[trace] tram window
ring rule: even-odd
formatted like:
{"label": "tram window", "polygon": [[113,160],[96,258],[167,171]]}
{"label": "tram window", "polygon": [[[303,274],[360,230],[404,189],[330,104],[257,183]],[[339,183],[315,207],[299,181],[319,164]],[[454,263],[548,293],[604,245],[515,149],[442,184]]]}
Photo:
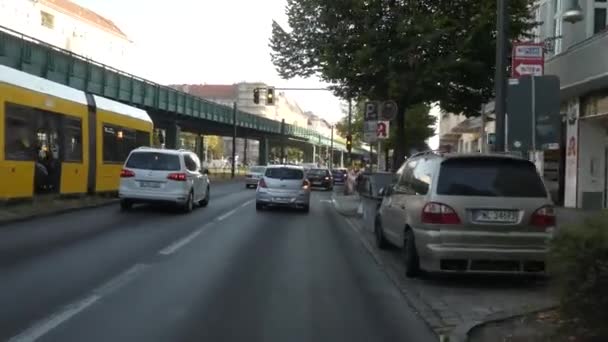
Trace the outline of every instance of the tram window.
{"label": "tram window", "polygon": [[150,144],[150,135],[148,132],[136,130],[136,147],[147,146],[151,145]]}
{"label": "tram window", "polygon": [[30,161],[36,159],[36,131],[34,125],[36,114],[35,109],[8,103],[5,106],[5,159],[10,160]]}
{"label": "tram window", "polygon": [[131,151],[137,147],[137,136],[135,131],[117,126],[111,125],[103,125],[103,160],[107,163],[123,163]]}
{"label": "tram window", "polygon": [[62,131],[64,151],[63,157],[64,161],[78,162],[82,162],[82,133],[81,122],[79,119],[75,119],[64,117],[62,121]]}

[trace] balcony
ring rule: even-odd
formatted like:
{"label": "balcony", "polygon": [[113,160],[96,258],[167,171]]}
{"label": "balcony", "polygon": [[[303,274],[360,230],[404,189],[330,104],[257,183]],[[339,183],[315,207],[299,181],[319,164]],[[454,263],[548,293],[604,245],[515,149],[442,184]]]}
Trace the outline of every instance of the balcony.
{"label": "balcony", "polygon": [[556,75],[560,78],[561,90],[561,99],[562,101],[594,91],[604,88],[608,88],[608,30],[593,36],[585,40],[571,46],[561,54],[552,57],[547,60],[545,64],[545,74],[550,75]]}

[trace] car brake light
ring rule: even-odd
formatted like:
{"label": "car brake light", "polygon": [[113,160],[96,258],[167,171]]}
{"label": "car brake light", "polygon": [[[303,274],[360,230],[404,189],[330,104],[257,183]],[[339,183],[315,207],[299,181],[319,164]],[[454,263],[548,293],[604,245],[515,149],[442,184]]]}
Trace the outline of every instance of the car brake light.
{"label": "car brake light", "polygon": [[135,173],[133,171],[125,169],[122,169],[120,175],[121,178],[128,178],[135,177]]}
{"label": "car brake light", "polygon": [[533,226],[540,228],[546,228],[550,227],[555,226],[556,222],[555,209],[551,206],[546,206],[540,208],[533,213],[530,224]]}
{"label": "car brake light", "polygon": [[450,207],[444,204],[434,202],[430,202],[425,205],[422,211],[421,220],[423,223],[430,224],[460,224],[461,222],[456,212]]}
{"label": "car brake light", "polygon": [[263,188],[267,188],[267,186],[265,182],[264,178],[261,178],[259,182],[258,183],[258,187]]}
{"label": "car brake light", "polygon": [[170,173],[167,178],[171,180],[178,181],[186,181],[187,179],[187,175],[184,173]]}
{"label": "car brake light", "polygon": [[304,180],[302,185],[302,189],[306,190],[310,188],[310,184],[308,180]]}

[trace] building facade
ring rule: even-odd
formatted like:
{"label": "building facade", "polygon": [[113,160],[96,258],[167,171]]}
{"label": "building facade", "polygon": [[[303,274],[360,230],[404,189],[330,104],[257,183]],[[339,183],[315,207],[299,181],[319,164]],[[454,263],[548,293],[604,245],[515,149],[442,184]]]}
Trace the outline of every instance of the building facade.
{"label": "building facade", "polygon": [[10,29],[72,52],[119,69],[130,69],[130,57],[133,44],[124,33],[110,20],[92,11],[67,0],[0,0],[0,25]]}
{"label": "building facade", "polygon": [[582,9],[583,19],[575,23],[566,22],[563,16],[570,7],[572,2],[564,0],[551,1],[539,1],[536,11],[537,19],[542,23],[537,30],[537,41],[546,42],[548,53],[545,64],[545,74],[556,75],[560,78],[560,89],[561,111],[564,121],[564,146],[562,158],[564,159],[563,199],[566,207],[597,209],[607,207],[608,163],[608,24],[608,3],[604,0],[577,0]]}

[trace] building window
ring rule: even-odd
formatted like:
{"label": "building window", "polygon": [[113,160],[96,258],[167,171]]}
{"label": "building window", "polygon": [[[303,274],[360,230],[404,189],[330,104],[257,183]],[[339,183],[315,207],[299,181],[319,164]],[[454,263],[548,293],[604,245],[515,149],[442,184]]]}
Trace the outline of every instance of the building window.
{"label": "building window", "polygon": [[55,25],[54,24],[54,16],[51,14],[47,12],[41,11],[41,25],[48,28],[53,29]]}
{"label": "building window", "polygon": [[593,23],[593,33],[596,34],[601,32],[605,30],[607,26],[607,21],[608,1],[604,0],[600,1],[601,0],[596,0],[595,5]]}

